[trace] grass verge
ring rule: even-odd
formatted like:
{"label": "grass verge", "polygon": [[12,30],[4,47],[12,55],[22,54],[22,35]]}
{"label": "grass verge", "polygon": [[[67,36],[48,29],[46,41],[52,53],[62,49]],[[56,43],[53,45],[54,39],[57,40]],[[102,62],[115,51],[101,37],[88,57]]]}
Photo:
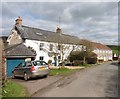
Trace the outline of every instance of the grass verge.
{"label": "grass verge", "polygon": [[2,88],[2,93],[3,97],[27,97],[28,94],[27,93],[26,89],[21,85],[17,83],[12,80],[7,80]]}
{"label": "grass verge", "polygon": [[2,98],[2,87],[1,86],[3,85],[0,85],[0,99]]}
{"label": "grass verge", "polygon": [[50,76],[57,76],[55,75],[60,76],[66,76],[71,74],[75,72],[81,70],[79,69],[72,69],[64,68],[65,67],[58,69],[51,69],[50,72]]}

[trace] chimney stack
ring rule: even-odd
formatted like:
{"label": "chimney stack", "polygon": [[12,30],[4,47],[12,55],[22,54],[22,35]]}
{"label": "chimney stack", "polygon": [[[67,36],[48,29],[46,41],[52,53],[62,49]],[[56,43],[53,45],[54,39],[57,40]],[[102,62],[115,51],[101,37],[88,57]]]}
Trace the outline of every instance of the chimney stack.
{"label": "chimney stack", "polygon": [[19,15],[18,18],[14,21],[16,21],[16,25],[21,26],[22,24],[22,19]]}
{"label": "chimney stack", "polygon": [[60,27],[57,27],[56,32],[57,33],[62,33],[62,31]]}

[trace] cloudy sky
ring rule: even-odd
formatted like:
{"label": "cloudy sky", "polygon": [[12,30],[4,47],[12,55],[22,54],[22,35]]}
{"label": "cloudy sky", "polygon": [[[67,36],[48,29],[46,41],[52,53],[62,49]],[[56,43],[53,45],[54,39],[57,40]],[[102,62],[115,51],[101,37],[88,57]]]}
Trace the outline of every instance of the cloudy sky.
{"label": "cloudy sky", "polygon": [[2,2],[0,6],[1,6],[2,10],[2,14],[0,22],[2,23],[2,27],[1,25],[0,30],[2,33],[2,35],[9,35],[10,31],[15,23],[15,19],[19,16],[21,16],[23,20],[23,25],[25,25],[42,29],[53,31],[55,31],[56,28],[59,23],[59,16],[60,18],[60,26],[62,29],[63,33],[76,36],[82,39],[86,39],[98,42],[105,44],[110,44],[110,45],[114,44],[114,45],[118,44],[118,3],[116,2]]}

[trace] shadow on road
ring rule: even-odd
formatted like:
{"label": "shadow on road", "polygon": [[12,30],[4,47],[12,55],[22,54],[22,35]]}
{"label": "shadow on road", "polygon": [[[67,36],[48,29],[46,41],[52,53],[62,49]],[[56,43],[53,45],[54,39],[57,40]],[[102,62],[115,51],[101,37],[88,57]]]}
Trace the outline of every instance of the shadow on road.
{"label": "shadow on road", "polygon": [[105,91],[105,96],[108,97],[118,97],[118,83],[117,79],[118,79],[116,75],[113,75],[107,82],[106,88]]}
{"label": "shadow on road", "polygon": [[[116,97],[120,96],[119,94],[120,90],[120,82],[119,84],[120,80],[119,77],[120,79],[120,70],[118,70],[120,69],[116,70],[115,74],[114,72],[113,74],[107,81],[106,90],[105,88],[105,93],[106,97]],[[119,66],[118,62],[115,62],[111,63],[111,65],[118,66]]]}
{"label": "shadow on road", "polygon": [[[35,81],[36,79],[36,81],[41,79],[45,79],[47,77],[37,77],[35,78],[31,78],[27,81]],[[13,80],[21,82],[24,82],[25,81],[23,77],[17,77],[14,79]]]}
{"label": "shadow on road", "polygon": [[117,63],[119,62],[112,62],[111,65],[119,66],[120,64]]}

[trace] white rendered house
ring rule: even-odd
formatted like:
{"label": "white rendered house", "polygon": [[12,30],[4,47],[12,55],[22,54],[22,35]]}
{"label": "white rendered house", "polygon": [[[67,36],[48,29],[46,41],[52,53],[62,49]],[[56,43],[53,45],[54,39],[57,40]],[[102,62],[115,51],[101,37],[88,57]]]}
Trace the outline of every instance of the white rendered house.
{"label": "white rendered house", "polygon": [[72,50],[73,51],[81,50],[82,46],[81,44],[80,46],[80,39],[74,36],[66,35],[67,34],[62,34],[62,30],[58,27],[57,26],[56,32],[53,32],[36,28],[25,26],[22,25],[22,19],[19,17],[20,18],[16,19],[16,23],[15,25],[11,31],[11,33],[8,38],[7,41],[9,45],[18,44],[22,42],[25,45],[29,48],[33,49],[36,54],[35,60],[43,60],[47,62],[49,61],[47,60],[52,60],[52,63],[57,66],[58,66],[59,63],[67,59]]}
{"label": "white rendered house", "polygon": [[[29,48],[33,50],[36,54],[35,60],[43,60],[47,62],[50,60],[52,60],[52,63],[56,66],[60,65],[58,64],[60,63],[67,59],[71,52],[72,51],[81,51],[84,45],[85,48],[85,45],[81,43],[81,41],[78,37],[69,35],[63,34],[61,29],[58,26],[55,32],[40,29],[27,26],[22,25],[22,20],[19,16],[17,20],[16,18],[16,23],[11,31],[11,32],[7,40],[8,44],[11,45],[22,43],[28,47]],[[97,59],[105,61],[112,60],[112,50],[108,47],[105,45],[99,43],[91,42],[90,43],[93,49],[92,51],[97,55]]]}
{"label": "white rendered house", "polygon": [[89,40],[80,40],[84,43],[85,41],[86,43],[92,50],[92,52],[94,52],[97,56],[97,60],[99,61],[100,60],[105,61],[109,61],[113,60],[112,57],[113,53],[111,49],[107,46],[100,43],[88,41]]}

